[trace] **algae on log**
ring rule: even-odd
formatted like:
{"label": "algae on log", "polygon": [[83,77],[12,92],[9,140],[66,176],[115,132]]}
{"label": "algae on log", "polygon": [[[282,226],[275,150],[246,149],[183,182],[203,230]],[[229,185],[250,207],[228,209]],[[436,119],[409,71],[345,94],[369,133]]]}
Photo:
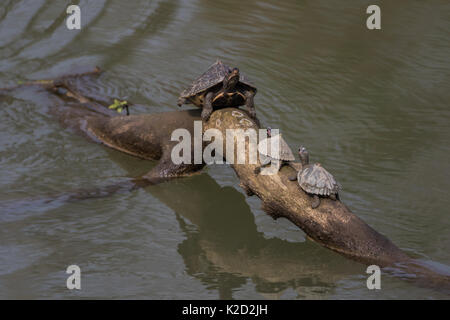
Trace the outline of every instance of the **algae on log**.
{"label": "algae on log", "polygon": [[[284,217],[304,231],[310,238],[326,247],[365,264],[376,264],[382,267],[398,262],[409,260],[408,256],[384,236],[380,234],[355,215],[341,202],[323,198],[318,208],[312,210],[309,196],[299,188],[297,182],[290,181],[288,177],[294,173],[292,168],[286,166],[276,175],[255,175],[256,164],[231,164],[247,194],[253,193],[261,199],[263,209],[274,218]],[[100,117],[89,117],[87,123],[87,130],[108,146],[121,151],[143,158],[161,160],[144,178],[158,182],[165,178],[175,178],[160,170],[168,168],[170,160],[170,149],[176,142],[169,141],[172,131],[177,128],[184,128],[190,131],[193,138],[193,122],[200,119],[200,111],[196,110],[180,111],[134,116]],[[232,161],[226,157],[226,129],[258,129],[258,127],[244,111],[236,112],[237,108],[225,108],[213,112],[209,121],[203,124],[203,131],[213,128],[221,131],[224,140],[223,159]],[[200,170],[203,165],[187,165],[178,172],[182,175]],[[248,141],[246,140],[246,152],[248,152]]]}

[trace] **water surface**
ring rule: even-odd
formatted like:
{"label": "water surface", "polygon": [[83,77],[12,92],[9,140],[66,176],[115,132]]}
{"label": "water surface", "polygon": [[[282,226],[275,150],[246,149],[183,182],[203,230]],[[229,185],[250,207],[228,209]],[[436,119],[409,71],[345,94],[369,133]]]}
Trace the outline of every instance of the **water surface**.
{"label": "water surface", "polygon": [[[312,160],[321,162],[344,186],[341,197],[354,213],[411,255],[449,272],[450,141],[450,7],[447,1],[382,1],[382,30],[370,31],[365,28],[367,1],[223,1],[76,1],[82,8],[82,30],[72,32],[65,27],[65,3],[46,0],[3,0],[0,4],[0,87],[14,85],[18,80],[47,78],[98,65],[108,71],[88,88],[92,94],[127,99],[138,105],[133,113],[175,111],[178,93],[218,58],[246,73],[259,89],[255,102],[261,123],[279,129],[293,149],[302,144],[309,148]],[[147,172],[155,163],[137,159],[92,143],[61,127],[48,111],[58,101],[33,88],[1,96],[0,143],[0,298],[89,298],[214,299],[218,298],[343,299],[419,298],[448,299],[446,293],[385,274],[380,291],[367,290],[365,267],[306,240],[304,234],[286,220],[274,221],[261,210],[259,198],[246,198],[231,167],[211,166],[200,175],[105,198],[77,202],[45,201],[47,195],[104,185]],[[72,263],[82,267],[82,290],[74,292],[65,288],[65,270]]]}

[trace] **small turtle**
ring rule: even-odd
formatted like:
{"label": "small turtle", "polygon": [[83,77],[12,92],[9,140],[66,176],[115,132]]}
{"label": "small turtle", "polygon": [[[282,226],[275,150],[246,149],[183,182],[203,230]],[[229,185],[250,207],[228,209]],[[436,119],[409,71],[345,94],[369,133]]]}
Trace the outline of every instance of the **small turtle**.
{"label": "small turtle", "polygon": [[237,68],[231,69],[219,60],[210,67],[210,68],[191,84],[191,86],[183,91],[178,98],[178,106],[191,103],[202,109],[202,119],[207,121],[213,111],[213,108],[226,107],[237,107],[245,104],[251,117],[258,123],[253,100],[257,90]]}
{"label": "small turtle", "polygon": [[[260,159],[261,165],[254,170],[255,174],[259,174],[261,172],[261,168],[273,163],[277,166],[277,173],[283,165],[287,165],[291,166],[292,161],[295,161],[295,157],[292,151],[280,134],[272,137],[270,126],[267,129],[267,134],[268,138],[264,139],[258,144],[258,148]],[[271,149],[272,139],[275,139],[274,143],[278,143],[279,149],[277,154],[272,154]]]}
{"label": "small turtle", "polygon": [[320,205],[320,197],[328,197],[334,200],[339,200],[338,192],[341,188],[341,186],[334,178],[331,173],[330,173],[318,163],[313,164],[309,164],[309,154],[305,147],[300,147],[299,154],[302,165],[302,170],[300,170],[296,176],[289,177],[289,180],[293,181],[297,180],[300,187],[308,194],[312,195],[313,199],[310,206],[314,209]]}

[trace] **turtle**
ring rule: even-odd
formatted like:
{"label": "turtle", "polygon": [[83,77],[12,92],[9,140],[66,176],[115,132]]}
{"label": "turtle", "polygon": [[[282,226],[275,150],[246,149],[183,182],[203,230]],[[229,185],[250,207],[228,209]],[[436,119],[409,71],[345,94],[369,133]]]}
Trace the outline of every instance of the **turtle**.
{"label": "turtle", "polygon": [[[292,162],[295,161],[295,157],[292,151],[280,134],[272,137],[271,129],[269,126],[267,129],[267,138],[261,141],[258,145],[258,149],[260,158],[261,166],[255,168],[254,173],[258,175],[261,171],[261,168],[266,166],[274,162],[277,168],[277,172],[281,169],[283,165],[288,165],[292,167]],[[279,150],[278,154],[272,154],[271,149],[272,142],[278,143]],[[275,141],[271,140],[275,138]]]}
{"label": "turtle", "polygon": [[342,187],[326,169],[322,167],[320,163],[309,164],[309,154],[305,147],[301,146],[299,149],[299,154],[302,166],[302,169],[294,176],[289,177],[289,180],[294,181],[298,181],[300,188],[313,197],[311,204],[312,209],[317,208],[320,204],[320,197],[327,197],[333,200],[339,200],[338,192]]}
{"label": "turtle", "polygon": [[184,104],[193,104],[198,107],[203,109],[201,115],[203,120],[207,122],[214,108],[229,107],[238,107],[245,104],[251,117],[258,123],[254,105],[254,97],[257,91],[256,87],[250,83],[246,76],[241,73],[237,67],[232,69],[218,60],[208,68],[209,69],[193,82],[190,87],[181,92],[177,103],[180,107]]}

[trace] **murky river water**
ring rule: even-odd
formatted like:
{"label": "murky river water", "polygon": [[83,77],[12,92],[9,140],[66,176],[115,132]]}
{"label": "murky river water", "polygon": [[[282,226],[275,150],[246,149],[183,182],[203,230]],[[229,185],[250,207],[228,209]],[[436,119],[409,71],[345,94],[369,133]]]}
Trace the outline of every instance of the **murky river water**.
{"label": "murky river water", "polygon": [[[382,1],[382,30],[370,31],[365,27],[367,1],[173,1],[74,1],[82,8],[82,30],[70,31],[65,27],[66,2],[43,0],[1,0],[0,5],[0,87],[14,85],[18,80],[46,78],[98,65],[107,71],[90,89],[93,93],[130,100],[137,105],[134,114],[175,110],[178,93],[217,58],[244,71],[259,88],[255,101],[261,123],[281,130],[291,147],[306,144],[313,160],[322,162],[345,187],[340,196],[353,212],[408,253],[449,273],[450,260],[450,143],[450,7],[448,1]],[[60,126],[48,112],[54,102],[48,94],[32,88],[13,92],[0,98],[0,298],[152,298],[213,299],[220,298],[343,299],[416,298],[449,299],[445,293],[388,275],[382,276],[382,290],[367,290],[365,267],[305,239],[305,235],[285,219],[274,221],[262,211],[257,197],[245,198],[232,168],[212,165],[200,175],[105,198],[67,203],[41,201],[46,195],[105,185],[147,172],[155,163],[140,160],[89,142]],[[83,288],[77,292],[67,290],[65,268],[74,263],[81,267]]]}

